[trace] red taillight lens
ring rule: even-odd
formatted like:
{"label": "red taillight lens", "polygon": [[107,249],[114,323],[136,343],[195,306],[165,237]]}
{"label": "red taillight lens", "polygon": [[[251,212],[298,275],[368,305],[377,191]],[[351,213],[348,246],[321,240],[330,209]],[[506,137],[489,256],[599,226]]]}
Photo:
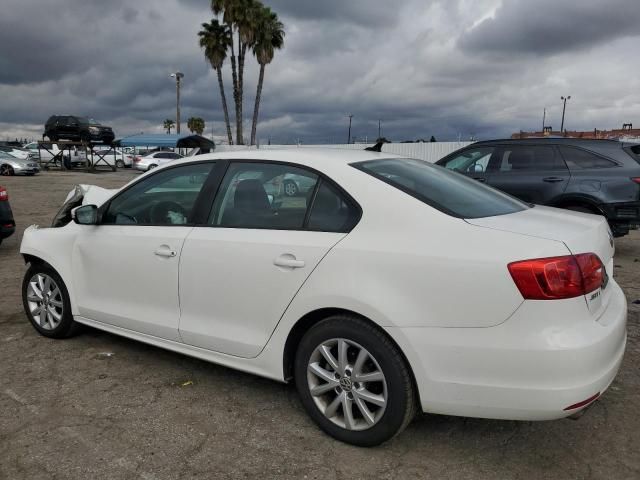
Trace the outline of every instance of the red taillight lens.
{"label": "red taillight lens", "polygon": [[636,183],[640,184],[640,177],[635,177],[630,179],[632,180],[632,181]]}
{"label": "red taillight lens", "polygon": [[9,199],[8,194],[8,193],[5,188],[1,187],[0,188],[0,201],[5,201]]}
{"label": "red taillight lens", "polygon": [[571,298],[586,294],[600,287],[603,281],[604,267],[598,256],[592,253],[527,260],[510,263],[508,269],[516,285],[525,299],[539,300],[562,299]]}

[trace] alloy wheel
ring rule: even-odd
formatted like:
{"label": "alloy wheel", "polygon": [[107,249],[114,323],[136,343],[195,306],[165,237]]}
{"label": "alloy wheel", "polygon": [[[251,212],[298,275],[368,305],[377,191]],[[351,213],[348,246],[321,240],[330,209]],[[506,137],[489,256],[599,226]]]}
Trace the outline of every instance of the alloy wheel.
{"label": "alloy wheel", "polygon": [[284,184],[284,191],[287,196],[295,196],[297,193],[298,189],[295,183],[291,182],[288,182]]}
{"label": "alloy wheel", "polygon": [[36,273],[30,280],[27,289],[27,304],[32,317],[35,323],[45,330],[53,330],[59,325],[63,318],[63,299],[62,292],[54,280],[48,275],[44,273]]}
{"label": "alloy wheel", "polygon": [[10,176],[14,175],[14,172],[11,166],[6,164],[0,166],[0,175],[5,176]]}
{"label": "alloy wheel", "polygon": [[342,338],[336,338],[325,341],[316,347],[309,359],[307,370],[307,380],[310,393],[316,405],[322,414],[333,423],[348,430],[366,430],[375,425],[383,416],[387,403],[387,385],[385,376],[377,361],[370,352],[356,342]]}

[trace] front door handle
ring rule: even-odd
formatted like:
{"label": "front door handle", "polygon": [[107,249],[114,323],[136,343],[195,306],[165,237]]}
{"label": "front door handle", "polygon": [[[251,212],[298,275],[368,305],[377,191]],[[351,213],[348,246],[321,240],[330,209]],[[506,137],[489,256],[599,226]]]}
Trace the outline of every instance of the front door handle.
{"label": "front door handle", "polygon": [[274,259],[273,264],[280,267],[289,268],[293,269],[296,268],[301,268],[305,266],[305,262],[302,260],[297,260],[295,256],[291,254],[283,254]]}
{"label": "front door handle", "polygon": [[564,178],[560,177],[544,177],[542,180],[545,182],[551,183],[555,183],[564,181]]}
{"label": "front door handle", "polygon": [[175,257],[177,254],[177,252],[166,245],[162,245],[155,250],[154,254],[157,256],[169,258]]}
{"label": "front door handle", "polygon": [[486,178],[482,177],[472,177],[475,178],[473,179],[482,183],[485,183],[486,182]]}

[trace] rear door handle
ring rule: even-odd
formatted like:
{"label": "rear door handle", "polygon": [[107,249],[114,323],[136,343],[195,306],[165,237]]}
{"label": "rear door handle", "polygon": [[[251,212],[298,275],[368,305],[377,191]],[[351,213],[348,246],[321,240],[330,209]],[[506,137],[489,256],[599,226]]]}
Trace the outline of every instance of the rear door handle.
{"label": "rear door handle", "polygon": [[486,183],[486,178],[482,177],[472,177],[475,178],[473,179],[482,183]]}
{"label": "rear door handle", "polygon": [[295,269],[296,268],[302,268],[305,266],[305,262],[302,260],[297,260],[295,256],[291,254],[283,254],[274,259],[273,264],[280,267]]}
{"label": "rear door handle", "polygon": [[545,182],[551,183],[555,183],[564,181],[565,179],[561,177],[544,177],[542,180]]}
{"label": "rear door handle", "polygon": [[162,245],[155,250],[154,254],[157,256],[169,258],[175,257],[177,254],[177,252],[166,245]]}

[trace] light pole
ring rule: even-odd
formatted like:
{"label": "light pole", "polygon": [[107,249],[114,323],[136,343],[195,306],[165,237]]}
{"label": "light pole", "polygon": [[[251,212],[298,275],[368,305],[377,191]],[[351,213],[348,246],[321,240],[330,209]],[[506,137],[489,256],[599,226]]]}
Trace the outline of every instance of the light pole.
{"label": "light pole", "polygon": [[565,116],[566,104],[567,100],[571,99],[571,97],[570,95],[566,97],[562,96],[561,95],[561,100],[563,100],[563,109],[561,125],[561,133],[564,132],[564,122]]}
{"label": "light pole", "polygon": [[169,76],[176,79],[176,92],[177,96],[176,105],[176,133],[180,135],[180,90],[181,80],[185,75],[181,72],[178,71],[169,75]]}
{"label": "light pole", "polygon": [[378,125],[378,139],[382,138],[381,137],[381,121],[379,118]]}
{"label": "light pole", "polygon": [[347,144],[350,144],[351,142],[351,129],[353,113],[348,115],[349,119],[348,135],[348,139]]}

